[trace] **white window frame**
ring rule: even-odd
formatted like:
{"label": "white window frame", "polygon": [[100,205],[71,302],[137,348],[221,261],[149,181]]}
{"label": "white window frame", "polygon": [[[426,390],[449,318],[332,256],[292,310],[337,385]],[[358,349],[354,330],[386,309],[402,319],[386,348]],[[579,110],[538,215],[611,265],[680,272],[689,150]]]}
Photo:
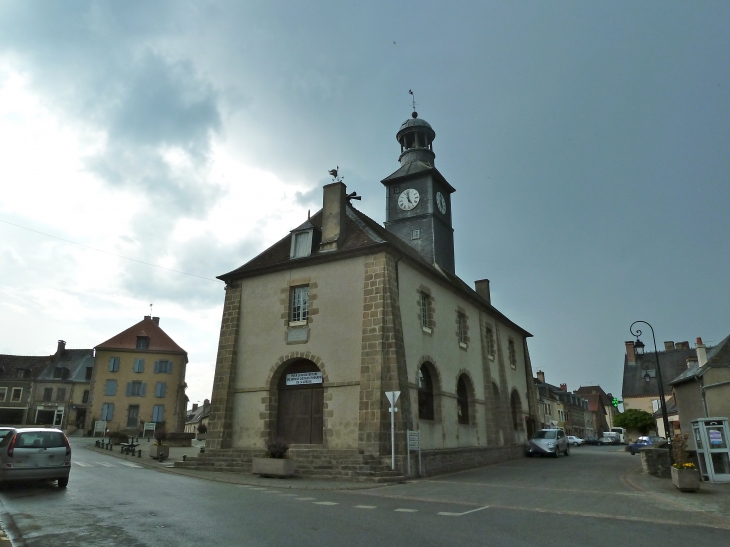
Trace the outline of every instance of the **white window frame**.
{"label": "white window frame", "polygon": [[458,341],[461,347],[466,348],[467,346],[466,321],[467,321],[465,313],[457,311],[457,331]]}
{"label": "white window frame", "polygon": [[508,350],[510,367],[514,370],[518,369],[517,368],[517,363],[516,348],[514,340],[510,337],[508,340]]}
{"label": "white window frame", "polygon": [[495,354],[496,354],[495,345],[494,330],[490,326],[486,326],[486,337],[487,353],[490,360],[494,360]]}
{"label": "white window frame", "polygon": [[311,255],[313,244],[313,230],[307,230],[305,231],[293,232],[291,237],[290,258],[303,258]]}
{"label": "white window frame", "polygon": [[[11,391],[11,398],[10,402],[22,402],[23,387],[13,387]],[[15,393],[18,392],[19,394],[16,400]]]}
{"label": "white window frame", "polygon": [[431,302],[431,296],[421,290],[420,294],[420,305],[421,325],[423,330],[430,333],[432,329],[430,318]]}
{"label": "white window frame", "polygon": [[290,318],[289,325],[292,326],[302,325],[308,323],[309,315],[309,285],[303,285],[299,286],[291,287],[290,310]]}

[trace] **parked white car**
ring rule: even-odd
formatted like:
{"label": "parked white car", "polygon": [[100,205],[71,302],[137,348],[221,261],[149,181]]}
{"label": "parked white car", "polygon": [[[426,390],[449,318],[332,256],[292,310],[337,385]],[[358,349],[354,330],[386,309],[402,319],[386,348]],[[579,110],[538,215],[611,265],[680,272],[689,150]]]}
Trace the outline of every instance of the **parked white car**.
{"label": "parked white car", "polygon": [[585,440],[581,438],[574,436],[568,436],[568,442],[574,446],[584,445],[585,441]]}

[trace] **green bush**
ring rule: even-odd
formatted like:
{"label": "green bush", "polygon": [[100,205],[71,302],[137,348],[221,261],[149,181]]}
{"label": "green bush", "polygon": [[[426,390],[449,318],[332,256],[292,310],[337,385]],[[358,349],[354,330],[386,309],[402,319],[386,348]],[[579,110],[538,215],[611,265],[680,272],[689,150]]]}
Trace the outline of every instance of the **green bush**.
{"label": "green bush", "polygon": [[643,435],[646,435],[650,429],[656,429],[656,422],[653,415],[643,410],[635,409],[630,409],[617,415],[614,419],[614,425],[618,427],[638,429]]}

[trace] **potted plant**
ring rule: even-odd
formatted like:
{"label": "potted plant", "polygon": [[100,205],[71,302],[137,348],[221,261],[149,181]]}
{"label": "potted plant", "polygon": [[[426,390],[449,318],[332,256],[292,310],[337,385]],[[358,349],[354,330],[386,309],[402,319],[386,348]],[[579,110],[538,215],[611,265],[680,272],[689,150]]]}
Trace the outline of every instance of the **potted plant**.
{"label": "potted plant", "polygon": [[295,464],[294,460],[288,457],[289,446],[285,441],[278,439],[273,439],[266,443],[267,449],[265,457],[254,457],[252,464],[252,472],[261,476],[270,477],[290,477],[294,475],[295,468]]}
{"label": "potted plant", "polygon": [[683,435],[676,435],[673,442],[672,449],[675,462],[671,469],[671,474],[672,482],[676,488],[683,492],[695,492],[700,490],[700,476],[695,464],[689,461],[688,454],[686,449],[688,434]]}
{"label": "potted plant", "polygon": [[206,425],[202,423],[197,427],[198,434],[197,436],[197,440],[205,440],[206,438],[205,434],[206,434],[208,429]]}
{"label": "potted plant", "polygon": [[164,459],[169,457],[169,446],[164,444],[167,437],[167,434],[165,428],[155,429],[154,436],[155,441],[153,445],[149,447],[149,456],[161,461]]}

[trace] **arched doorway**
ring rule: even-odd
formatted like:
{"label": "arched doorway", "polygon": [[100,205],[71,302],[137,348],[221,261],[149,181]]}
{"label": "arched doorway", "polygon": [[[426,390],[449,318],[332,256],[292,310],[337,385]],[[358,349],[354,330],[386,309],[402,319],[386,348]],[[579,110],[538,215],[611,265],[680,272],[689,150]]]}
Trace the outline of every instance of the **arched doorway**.
{"label": "arched doorway", "polygon": [[324,392],[322,382],[322,374],[316,364],[308,360],[297,360],[287,366],[282,373],[278,383],[277,437],[291,444],[323,444],[323,436]]}
{"label": "arched doorway", "polygon": [[521,399],[517,390],[513,390],[511,396],[511,410],[513,429],[516,431],[521,431],[522,409]]}

